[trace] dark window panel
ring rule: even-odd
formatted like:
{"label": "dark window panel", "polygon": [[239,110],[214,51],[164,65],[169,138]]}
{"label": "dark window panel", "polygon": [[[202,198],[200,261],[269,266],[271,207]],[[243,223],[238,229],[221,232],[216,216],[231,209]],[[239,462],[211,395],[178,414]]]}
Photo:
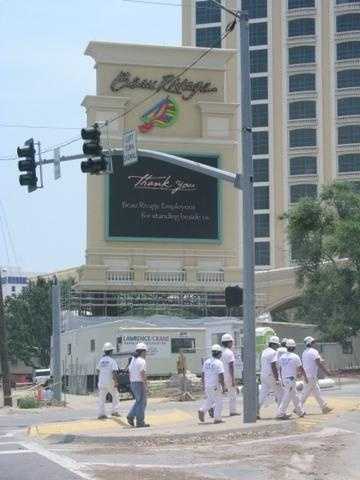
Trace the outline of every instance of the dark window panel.
{"label": "dark window panel", "polygon": [[316,146],[316,129],[304,128],[300,129],[290,130],[290,147],[294,148],[299,147]]}
{"label": "dark window panel", "polygon": [[242,10],[247,11],[248,11],[250,19],[251,18],[260,18],[267,17],[267,0],[242,0]]}
{"label": "dark window panel", "polygon": [[291,75],[289,78],[289,91],[291,92],[302,91],[314,91],[315,89],[315,74],[313,73],[306,73],[304,74],[299,74]]}
{"label": "dark window panel", "polygon": [[254,189],[254,209],[257,210],[265,210],[269,209],[269,187],[267,186],[255,186]]}
{"label": "dark window panel", "polygon": [[338,143],[339,145],[346,144],[356,144],[360,143],[360,125],[346,125],[348,126],[343,126],[338,128]]}
{"label": "dark window panel", "polygon": [[265,45],[267,44],[267,22],[262,22],[260,23],[250,23],[249,26],[249,40],[250,46],[254,46]]}
{"label": "dark window panel", "polygon": [[252,134],[253,146],[253,154],[256,155],[268,154],[269,149],[268,142],[268,132],[253,132]]}
{"label": "dark window panel", "polygon": [[259,266],[266,265],[270,265],[270,242],[255,242],[255,265]]}
{"label": "dark window panel", "polygon": [[259,159],[253,159],[253,166],[254,182],[265,182],[269,181],[269,160],[266,158],[263,158]]}
{"label": "dark window panel", "polygon": [[220,7],[210,0],[203,1],[196,1],[196,24],[219,23],[221,22],[221,11]]}
{"label": "dark window panel", "polygon": [[351,69],[349,70],[342,70],[338,72],[337,73],[337,88],[346,88],[359,87],[360,85],[360,69]]}
{"label": "dark window panel", "polygon": [[267,50],[263,49],[265,50],[254,50],[250,51],[250,72],[252,73],[256,73],[267,72],[268,70],[268,54]]}
{"label": "dark window panel", "polygon": [[360,41],[349,41],[351,42],[346,42],[338,43],[337,46],[337,60],[343,60],[356,58],[360,58]]}
{"label": "dark window panel", "polygon": [[337,106],[337,110],[338,116],[360,115],[360,97],[346,97],[348,98],[338,99]]}
{"label": "dark window panel", "polygon": [[291,37],[311,35],[315,35],[315,18],[304,18],[298,19],[290,20],[288,24],[288,36]]}
{"label": "dark window panel", "polygon": [[315,6],[315,0],[288,0],[288,8],[289,10],[293,9],[306,8],[311,8]]}
{"label": "dark window panel", "polygon": [[360,3],[360,0],[336,0],[337,5],[346,4],[356,3]]}
{"label": "dark window panel", "polygon": [[270,236],[270,227],[269,214],[257,214],[254,216],[255,230],[255,237],[259,238],[268,237]]}
{"label": "dark window panel", "polygon": [[356,172],[360,171],[360,153],[355,153],[351,154],[347,154],[339,155],[338,160],[338,171],[341,173],[352,172]]}
{"label": "dark window panel", "polygon": [[317,173],[317,161],[316,157],[312,156],[300,156],[298,157],[294,157],[290,158],[290,175],[309,175]]}
{"label": "dark window panel", "polygon": [[258,77],[256,78],[252,78],[251,81],[251,99],[254,100],[267,99],[268,97],[268,78],[266,77]]}
{"label": "dark window panel", "polygon": [[302,199],[303,198],[316,198],[317,196],[317,185],[313,184],[300,184],[296,185],[291,185],[290,188],[290,201],[291,203],[295,203]]}
{"label": "dark window panel", "polygon": [[252,105],[252,126],[255,127],[267,127],[268,125],[268,104],[255,104],[257,105]]}
{"label": "dark window panel", "polygon": [[289,48],[289,64],[292,65],[296,64],[315,63],[315,46],[300,46],[296,47],[293,47]]}
{"label": "dark window panel", "polygon": [[316,118],[316,101],[298,101],[296,102],[291,102],[289,105],[289,120],[297,119],[301,119]]}
{"label": "dark window panel", "polygon": [[360,13],[357,13],[353,12],[355,13],[341,15],[337,16],[336,21],[337,28],[337,32],[355,31],[360,30]]}
{"label": "dark window panel", "polygon": [[221,48],[221,27],[209,27],[207,28],[200,28],[196,29],[196,46],[203,47],[208,47]]}

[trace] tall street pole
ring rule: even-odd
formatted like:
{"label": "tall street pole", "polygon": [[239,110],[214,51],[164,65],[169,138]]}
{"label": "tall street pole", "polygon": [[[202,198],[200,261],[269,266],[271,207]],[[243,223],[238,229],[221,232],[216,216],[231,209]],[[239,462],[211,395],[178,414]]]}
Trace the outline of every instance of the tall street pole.
{"label": "tall street pole", "polygon": [[0,350],[1,362],[2,378],[3,390],[4,406],[12,406],[11,384],[10,375],[9,361],[8,356],[8,352],[7,333],[6,328],[4,308],[3,297],[2,285],[1,266],[0,268]]}
{"label": "tall street pole", "polygon": [[52,355],[52,372],[54,385],[53,389],[54,393],[54,399],[60,402],[61,400],[62,387],[61,368],[61,352],[60,323],[61,314],[60,309],[60,285],[55,277],[54,285],[53,283],[52,288]]}
{"label": "tall street pole", "polygon": [[239,57],[237,63],[237,80],[238,102],[241,108],[238,108],[238,119],[239,139],[238,148],[239,156],[241,150],[242,164],[242,205],[239,199],[239,206],[242,210],[243,276],[243,320],[244,342],[244,364],[243,375],[244,387],[243,391],[244,405],[243,419],[244,423],[257,422],[257,394],[256,371],[255,304],[254,241],[254,201],[252,147],[252,129],[250,69],[249,40],[249,26],[247,12],[241,12],[240,0],[238,0],[238,28],[236,28],[237,44],[239,51]]}

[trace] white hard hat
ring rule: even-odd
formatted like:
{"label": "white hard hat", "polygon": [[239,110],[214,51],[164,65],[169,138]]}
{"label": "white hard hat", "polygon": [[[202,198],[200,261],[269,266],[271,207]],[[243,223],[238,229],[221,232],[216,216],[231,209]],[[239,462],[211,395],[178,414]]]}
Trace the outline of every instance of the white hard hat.
{"label": "white hard hat", "polygon": [[214,352],[222,352],[222,349],[220,345],[216,344],[214,344],[211,349],[213,353]]}
{"label": "white hard hat", "polygon": [[271,344],[275,344],[279,345],[280,344],[280,340],[278,336],[271,336],[268,343]]}
{"label": "white hard hat", "polygon": [[292,339],[287,339],[286,345],[288,348],[291,347],[296,347],[296,342]]}
{"label": "white hard hat", "polygon": [[282,354],[287,352],[287,349],[284,347],[279,347],[277,351],[278,355],[279,353]]}
{"label": "white hard hat", "polygon": [[309,336],[307,336],[304,340],[305,345],[309,345],[315,341],[315,339],[313,337]]}
{"label": "white hard hat", "polygon": [[104,352],[114,350],[114,346],[111,344],[113,343],[107,342],[105,344],[104,342],[103,350]]}
{"label": "white hard hat", "polygon": [[144,343],[138,343],[136,346],[136,350],[138,351],[142,350],[143,351],[147,351],[148,349],[146,344]]}
{"label": "white hard hat", "polygon": [[227,333],[226,332],[223,336],[222,334],[221,342],[233,342],[234,340],[231,334]]}
{"label": "white hard hat", "polygon": [[287,338],[284,337],[281,341],[281,344],[285,344],[286,346]]}

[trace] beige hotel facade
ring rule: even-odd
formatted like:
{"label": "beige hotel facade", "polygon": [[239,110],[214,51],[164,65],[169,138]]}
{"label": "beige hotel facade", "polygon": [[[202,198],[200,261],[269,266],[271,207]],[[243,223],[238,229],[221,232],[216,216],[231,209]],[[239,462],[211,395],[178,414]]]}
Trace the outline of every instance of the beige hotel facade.
{"label": "beige hotel facade", "polygon": [[[241,8],[249,13],[251,85],[253,123],[253,143],[255,186],[255,224],[257,265],[266,268],[281,268],[291,265],[291,253],[287,244],[284,223],[279,217],[295,202],[303,196],[316,196],[322,185],[338,180],[359,180],[360,176],[360,0],[242,0]],[[216,46],[226,48],[236,48],[235,35],[229,36],[221,46],[220,35],[231,18],[209,0],[183,1],[183,45]],[[228,73],[228,88],[235,91],[237,87],[234,70]],[[227,0],[226,5],[231,8],[239,8],[239,4],[231,0]]]}

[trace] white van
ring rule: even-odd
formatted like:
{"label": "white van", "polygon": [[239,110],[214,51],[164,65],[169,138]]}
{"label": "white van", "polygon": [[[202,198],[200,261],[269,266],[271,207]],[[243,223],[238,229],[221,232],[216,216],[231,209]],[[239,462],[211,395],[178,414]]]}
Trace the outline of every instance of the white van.
{"label": "white van", "polygon": [[51,372],[50,369],[37,369],[34,371],[33,378],[33,383],[37,384],[42,385],[48,380],[49,380],[51,376]]}

